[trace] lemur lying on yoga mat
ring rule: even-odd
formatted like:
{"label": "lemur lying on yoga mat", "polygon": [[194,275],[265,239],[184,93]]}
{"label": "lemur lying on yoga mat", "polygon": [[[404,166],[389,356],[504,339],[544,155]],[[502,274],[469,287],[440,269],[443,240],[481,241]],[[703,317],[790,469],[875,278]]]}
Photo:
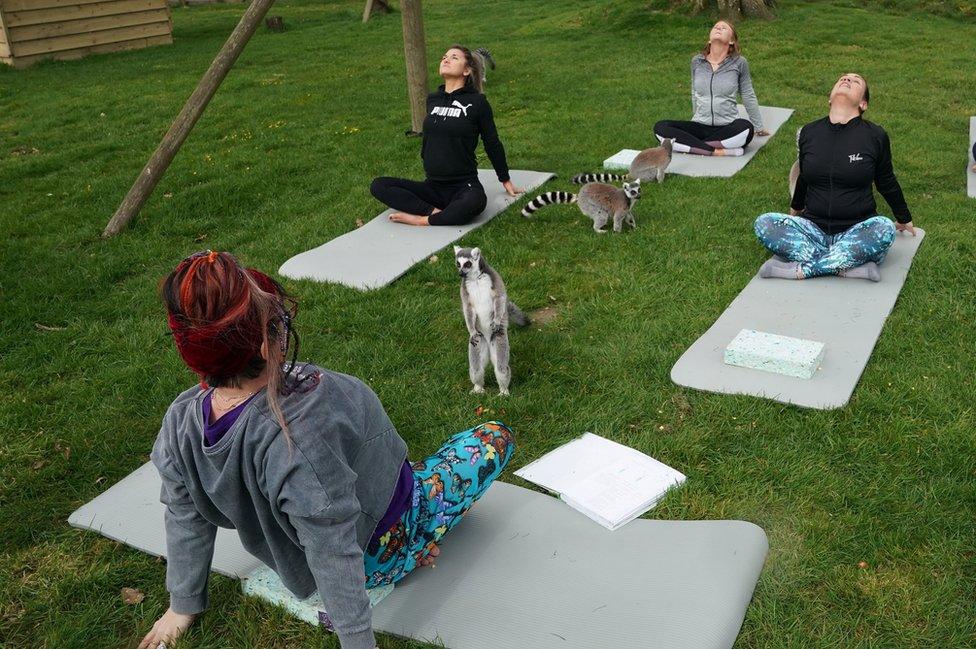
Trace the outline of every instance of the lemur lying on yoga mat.
{"label": "lemur lying on yoga mat", "polygon": [[501,395],[508,395],[511,376],[509,361],[508,325],[510,321],[520,326],[527,326],[530,322],[527,316],[508,298],[505,286],[499,274],[486,263],[479,248],[462,248],[454,246],[456,264],[461,280],[460,291],[463,315],[470,336],[468,348],[470,378],[473,385],[472,393],[483,393],[485,368],[490,356]]}
{"label": "lemur lying on yoga mat", "polygon": [[640,180],[624,183],[622,189],[608,184],[593,182],[584,184],[577,194],[559,191],[546,192],[536,197],[522,209],[522,216],[528,218],[543,206],[555,203],[576,203],[582,213],[594,221],[593,229],[598,233],[605,233],[604,227],[612,217],[614,231],[620,233],[625,220],[633,229],[637,226],[631,211],[634,204],[640,197]]}

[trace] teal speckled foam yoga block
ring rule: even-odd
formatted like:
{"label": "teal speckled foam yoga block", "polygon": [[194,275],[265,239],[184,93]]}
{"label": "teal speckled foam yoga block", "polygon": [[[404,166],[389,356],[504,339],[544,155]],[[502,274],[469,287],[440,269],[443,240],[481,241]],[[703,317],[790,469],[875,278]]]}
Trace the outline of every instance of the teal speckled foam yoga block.
{"label": "teal speckled foam yoga block", "polygon": [[804,379],[811,379],[823,360],[826,345],[820,342],[767,333],[743,328],[725,349],[724,362],[729,365],[761,370]]}
{"label": "teal speckled foam yoga block", "polygon": [[[268,602],[284,608],[295,617],[314,625],[323,625],[331,629],[331,622],[324,610],[324,605],[320,596],[316,593],[304,600],[300,600],[296,597],[285,587],[276,573],[268,567],[261,567],[248,575],[243,581],[242,587],[245,594],[255,596]],[[370,603],[373,608],[394,590],[393,584],[366,590],[370,597]]]}

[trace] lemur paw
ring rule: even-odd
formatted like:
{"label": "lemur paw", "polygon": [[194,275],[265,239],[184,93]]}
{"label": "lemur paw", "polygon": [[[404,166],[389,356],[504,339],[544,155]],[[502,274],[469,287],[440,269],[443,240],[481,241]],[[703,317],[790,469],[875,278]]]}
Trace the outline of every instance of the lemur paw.
{"label": "lemur paw", "polygon": [[502,396],[510,396],[510,394],[509,390],[505,389],[500,389],[499,391],[499,395]]}
{"label": "lemur paw", "polygon": [[475,347],[478,346],[483,338],[482,334],[478,333],[470,336],[469,341],[470,345]]}
{"label": "lemur paw", "polygon": [[475,385],[470,392],[473,394],[481,394],[485,393],[485,389],[483,386]]}

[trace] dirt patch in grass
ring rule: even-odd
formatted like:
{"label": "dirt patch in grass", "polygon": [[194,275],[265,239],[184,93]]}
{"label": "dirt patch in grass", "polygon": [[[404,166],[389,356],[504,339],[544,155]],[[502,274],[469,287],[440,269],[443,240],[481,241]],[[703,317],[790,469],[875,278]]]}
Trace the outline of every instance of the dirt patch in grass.
{"label": "dirt patch in grass", "polygon": [[557,307],[553,305],[548,305],[532,311],[527,314],[531,321],[531,326],[542,327],[547,325],[557,317],[558,313]]}

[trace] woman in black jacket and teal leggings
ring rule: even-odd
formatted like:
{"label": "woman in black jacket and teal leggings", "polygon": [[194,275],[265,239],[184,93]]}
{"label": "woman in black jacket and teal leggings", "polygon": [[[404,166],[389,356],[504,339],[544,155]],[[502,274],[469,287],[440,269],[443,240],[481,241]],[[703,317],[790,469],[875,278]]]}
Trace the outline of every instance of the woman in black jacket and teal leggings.
{"label": "woman in black jacket and teal leggings", "polygon": [[[877,281],[881,279],[878,265],[882,262],[898,230],[915,234],[911,213],[893,169],[889,137],[883,128],[862,118],[870,100],[867,82],[859,74],[847,73],[839,79],[831,91],[829,115],[802,127],[798,138],[800,174],[793,196],[789,215],[773,213],[763,214],[755,221],[755,231],[762,244],[776,256],[761,267],[759,276],[789,279],[803,279],[825,275],[836,275]],[[889,205],[897,222],[878,214],[871,185],[876,186]]]}
{"label": "woman in black jacket and teal leggings", "polygon": [[475,151],[480,137],[498,178],[511,197],[523,192],[511,182],[504,148],[498,136],[490,104],[482,93],[482,76],[481,63],[468,48],[455,44],[443,56],[440,65],[440,73],[445,83],[427,98],[427,113],[423,126],[423,143],[421,152],[426,178],[421,182],[401,178],[379,177],[370,184],[373,196],[396,211],[390,217],[391,221],[413,225],[459,225],[469,223],[486,208],[487,198],[483,187],[479,181]]}

